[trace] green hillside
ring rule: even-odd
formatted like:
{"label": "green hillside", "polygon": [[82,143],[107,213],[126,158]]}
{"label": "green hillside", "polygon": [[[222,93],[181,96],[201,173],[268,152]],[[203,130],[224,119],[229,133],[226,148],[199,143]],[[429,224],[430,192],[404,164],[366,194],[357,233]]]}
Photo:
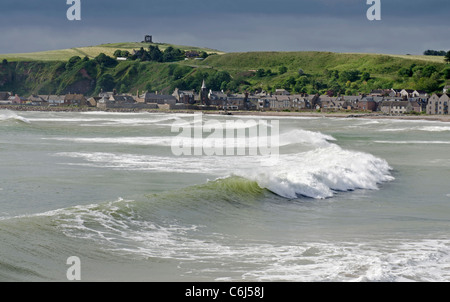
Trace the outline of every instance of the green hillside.
{"label": "green hillside", "polygon": [[[0,66],[0,91],[12,91],[21,95],[38,94],[48,94],[81,93],[88,95],[96,95],[101,89],[108,91],[114,89],[124,93],[134,93],[145,90],[172,93],[174,88],[199,90],[204,79],[209,89],[236,92],[265,90],[272,91],[281,87],[295,93],[329,93],[350,95],[369,92],[374,89],[395,88],[401,89],[405,88],[423,90],[430,93],[441,90],[450,81],[450,65],[445,64],[443,57],[321,52],[262,52],[226,53],[212,49],[164,44],[128,43],[115,43],[95,46],[26,54],[0,55],[3,62]],[[183,60],[165,63],[146,61],[140,59],[124,61],[106,60],[102,53],[112,57],[116,50],[147,49],[150,45],[156,46],[163,51],[170,46],[178,49],[203,51],[212,54],[204,60]]]}
{"label": "green hillside", "polygon": [[209,65],[233,70],[267,68],[277,68],[284,65],[290,69],[302,67],[306,71],[313,73],[320,73],[321,70],[326,69],[348,70],[349,69],[372,70],[386,71],[386,67],[390,67],[394,68],[399,66],[403,67],[413,63],[422,64],[444,64],[444,58],[432,56],[407,56],[374,54],[352,54],[325,52],[247,52],[245,53],[231,53],[209,58]]}
{"label": "green hillside", "polygon": [[407,56],[372,54],[348,54],[325,52],[249,52],[247,53],[230,53],[217,56],[211,56],[199,64],[199,66],[212,68],[229,72],[234,78],[249,89],[259,89],[272,90],[276,88],[283,88],[297,92],[323,92],[328,89],[340,90],[340,93],[353,94],[360,92],[368,92],[373,89],[390,88],[405,88],[425,90],[429,92],[439,91],[450,78],[450,66],[444,62],[443,57],[425,56]]}

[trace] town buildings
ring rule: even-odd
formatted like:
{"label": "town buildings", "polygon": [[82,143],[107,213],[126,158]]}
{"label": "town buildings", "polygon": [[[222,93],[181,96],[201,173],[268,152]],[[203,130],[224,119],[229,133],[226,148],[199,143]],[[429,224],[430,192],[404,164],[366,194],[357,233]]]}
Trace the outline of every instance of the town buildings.
{"label": "town buildings", "polygon": [[56,106],[81,106],[96,107],[100,109],[190,109],[213,110],[247,110],[270,111],[285,111],[356,112],[370,112],[388,115],[400,115],[414,113],[418,114],[423,113],[431,115],[449,115],[450,93],[436,93],[429,95],[423,91],[404,89],[391,89],[375,90],[366,95],[344,96],[315,95],[301,94],[290,94],[286,89],[278,89],[273,93],[262,91],[255,93],[227,93],[223,91],[213,91],[207,88],[204,81],[200,91],[175,89],[171,95],[158,92],[146,92],[133,94],[120,94],[115,91],[109,92],[100,92],[98,96],[87,98],[81,94],[53,95],[31,95],[25,98],[11,92],[0,92],[0,105]]}

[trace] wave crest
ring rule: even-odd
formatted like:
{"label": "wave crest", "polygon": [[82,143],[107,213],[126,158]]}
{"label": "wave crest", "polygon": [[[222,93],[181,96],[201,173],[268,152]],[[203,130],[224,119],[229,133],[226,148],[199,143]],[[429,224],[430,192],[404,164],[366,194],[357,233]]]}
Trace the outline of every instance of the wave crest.
{"label": "wave crest", "polygon": [[29,120],[21,116],[16,114],[16,113],[9,110],[4,110],[0,111],[0,122],[7,121],[17,121],[29,124],[31,123]]}
{"label": "wave crest", "polygon": [[[366,153],[343,149],[333,142],[337,140],[330,135],[301,129],[293,129],[279,135],[279,147],[290,147],[287,154],[285,149],[275,157],[255,156],[182,156],[178,157],[168,156],[144,155],[96,152],[89,153],[63,152],[55,155],[83,159],[85,163],[72,163],[78,165],[85,165],[103,168],[147,171],[171,173],[196,173],[213,175],[213,177],[225,178],[235,175],[256,183],[260,187],[286,198],[308,197],[318,199],[331,198],[336,192],[351,191],[359,189],[378,189],[378,184],[395,179],[390,174],[391,168],[387,162],[370,154]],[[159,137],[105,138],[77,138],[71,139],[77,142],[160,145],[169,146],[172,142],[172,137],[165,136]],[[204,144],[201,139],[192,143]],[[251,144],[251,139],[246,142]]]}
{"label": "wave crest", "polygon": [[345,150],[336,145],[329,146],[302,153],[283,156],[283,160],[279,162],[275,169],[265,169],[256,170],[243,176],[255,181],[262,187],[267,189],[283,197],[290,198],[296,198],[303,196],[319,199],[332,197],[336,192],[343,191],[350,191],[358,189],[369,189],[373,190],[378,189],[377,184],[395,179],[389,174],[392,169],[386,161],[366,153]]}

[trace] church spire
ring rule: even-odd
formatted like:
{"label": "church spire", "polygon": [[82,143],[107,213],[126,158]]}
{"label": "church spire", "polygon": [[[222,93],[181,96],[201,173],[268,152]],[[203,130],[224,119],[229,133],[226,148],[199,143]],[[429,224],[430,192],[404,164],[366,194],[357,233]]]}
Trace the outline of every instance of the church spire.
{"label": "church spire", "polygon": [[200,99],[202,104],[204,105],[208,105],[210,104],[209,100],[208,93],[205,82],[204,78],[203,80],[202,87],[201,86],[200,95]]}

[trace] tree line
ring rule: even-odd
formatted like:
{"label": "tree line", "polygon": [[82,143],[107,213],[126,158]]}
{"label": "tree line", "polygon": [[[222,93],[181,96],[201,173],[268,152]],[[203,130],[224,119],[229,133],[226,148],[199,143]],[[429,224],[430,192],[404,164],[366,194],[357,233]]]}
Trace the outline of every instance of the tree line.
{"label": "tree line", "polygon": [[448,51],[440,50],[441,51],[435,50],[427,50],[422,54],[429,56],[446,56],[447,52]]}
{"label": "tree line", "polygon": [[[148,49],[144,49],[142,46],[138,51],[136,51],[132,54],[126,50],[116,50],[113,55],[117,58],[120,57],[124,57],[131,60],[151,61],[156,62],[174,62],[184,60],[186,56],[186,51],[170,46],[163,51],[160,50],[158,46],[150,45]],[[203,58],[209,57],[207,53],[203,51],[197,53],[198,57]]]}

